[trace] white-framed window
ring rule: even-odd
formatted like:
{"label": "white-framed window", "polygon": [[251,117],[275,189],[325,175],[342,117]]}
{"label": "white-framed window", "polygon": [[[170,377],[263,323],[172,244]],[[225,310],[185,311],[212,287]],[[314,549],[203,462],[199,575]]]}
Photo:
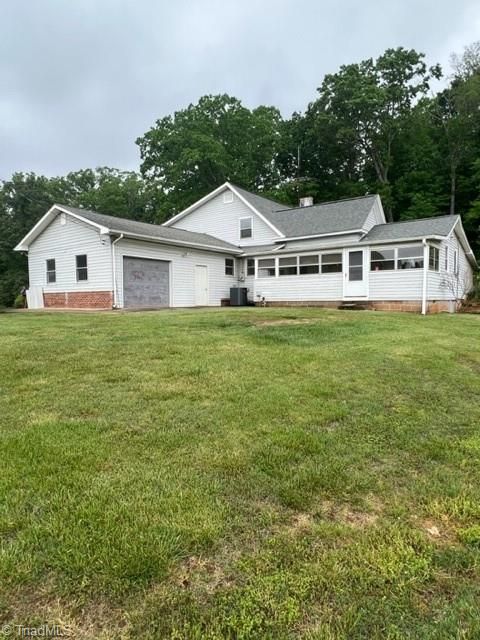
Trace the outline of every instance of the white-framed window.
{"label": "white-framed window", "polygon": [[268,258],[266,259],[258,259],[257,264],[257,278],[275,277],[276,273],[275,260],[274,258]]}
{"label": "white-framed window", "polygon": [[454,250],[454,254],[453,269],[454,274],[457,275],[458,273],[458,254],[457,250]]}
{"label": "white-framed window", "polygon": [[239,219],[239,231],[240,239],[251,238],[253,237],[253,217],[245,217]]}
{"label": "white-framed window", "polygon": [[76,255],[76,277],[77,281],[88,281],[88,275],[87,254]]}
{"label": "white-framed window", "polygon": [[371,250],[370,257],[370,271],[395,270],[395,249],[377,249]]}
{"label": "white-framed window", "polygon": [[279,276],[294,276],[298,275],[298,259],[296,255],[292,257],[279,257]]}
{"label": "white-framed window", "polygon": [[46,282],[49,284],[56,283],[56,263],[55,259],[47,259],[46,262]]}
{"label": "white-framed window", "polygon": [[342,253],[330,253],[328,254],[322,254],[321,259],[321,270],[322,274],[329,273],[333,273],[342,272],[343,265],[342,260]]}
{"label": "white-framed window", "polygon": [[449,247],[447,246],[445,247],[444,262],[444,267],[445,271],[448,271],[449,269]]}
{"label": "white-framed window", "polygon": [[312,255],[299,256],[299,274],[302,275],[319,274],[319,257],[317,253]]}
{"label": "white-framed window", "polygon": [[233,193],[229,190],[228,189],[224,192],[223,197],[223,203],[226,204],[233,203],[234,198],[233,197]]}
{"label": "white-framed window", "polygon": [[431,245],[429,247],[429,270],[435,271],[439,271],[439,248]]}
{"label": "white-framed window", "polygon": [[235,262],[233,258],[225,258],[225,275],[232,276],[234,276],[235,269],[234,264],[235,266]]}
{"label": "white-framed window", "polygon": [[397,269],[410,269],[423,268],[424,264],[423,244],[417,244],[415,245],[400,247],[397,250]]}
{"label": "white-framed window", "polygon": [[255,259],[253,258],[247,258],[247,276],[254,276],[255,274]]}

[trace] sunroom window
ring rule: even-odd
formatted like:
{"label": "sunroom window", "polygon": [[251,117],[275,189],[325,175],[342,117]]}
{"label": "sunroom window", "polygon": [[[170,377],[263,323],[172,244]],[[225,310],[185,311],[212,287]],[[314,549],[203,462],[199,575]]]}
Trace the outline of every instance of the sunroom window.
{"label": "sunroom window", "polygon": [[257,277],[260,278],[271,277],[275,277],[275,259],[259,259],[257,265],[258,266],[257,273]]}
{"label": "sunroom window", "polygon": [[398,248],[397,263],[397,269],[410,269],[423,268],[424,264],[423,253],[423,245],[413,245],[411,246]]}
{"label": "sunroom window", "polygon": [[380,249],[378,250],[371,251],[370,267],[371,271],[387,270],[391,270],[395,269],[395,249]]}
{"label": "sunroom window", "polygon": [[279,276],[292,275],[298,275],[297,257],[285,257],[283,258],[279,258]]}
{"label": "sunroom window", "polygon": [[433,246],[429,246],[429,270],[435,271],[439,271],[439,250],[437,247]]}
{"label": "sunroom window", "polygon": [[299,272],[301,275],[314,274],[319,274],[319,255],[308,255],[306,256],[299,256]]}
{"label": "sunroom window", "polygon": [[321,269],[322,273],[334,273],[342,271],[342,253],[332,253],[330,254],[323,254],[321,258]]}

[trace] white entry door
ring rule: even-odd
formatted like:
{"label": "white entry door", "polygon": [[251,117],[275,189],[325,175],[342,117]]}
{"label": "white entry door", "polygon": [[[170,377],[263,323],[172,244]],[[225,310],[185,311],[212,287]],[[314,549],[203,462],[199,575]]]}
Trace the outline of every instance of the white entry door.
{"label": "white entry door", "polygon": [[365,264],[366,252],[364,249],[356,249],[352,250],[346,250],[346,257],[344,271],[344,298],[361,298],[367,296],[367,280],[368,276],[367,265]]}
{"label": "white entry door", "polygon": [[208,267],[204,265],[195,265],[195,306],[208,306]]}

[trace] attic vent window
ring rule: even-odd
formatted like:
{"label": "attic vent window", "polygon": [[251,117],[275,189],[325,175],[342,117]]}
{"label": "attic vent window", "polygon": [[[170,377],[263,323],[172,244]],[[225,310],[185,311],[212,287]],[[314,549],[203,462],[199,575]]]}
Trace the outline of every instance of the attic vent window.
{"label": "attic vent window", "polygon": [[226,191],[223,196],[223,201],[225,204],[234,202],[233,201],[233,193],[230,191]]}
{"label": "attic vent window", "polygon": [[66,223],[66,215],[65,213],[61,213],[60,216],[60,223],[61,225],[65,225]]}

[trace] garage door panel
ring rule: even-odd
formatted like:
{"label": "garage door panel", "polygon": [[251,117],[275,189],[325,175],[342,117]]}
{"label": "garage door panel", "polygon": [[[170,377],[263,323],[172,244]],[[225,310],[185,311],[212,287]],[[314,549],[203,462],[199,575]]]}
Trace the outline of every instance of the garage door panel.
{"label": "garage door panel", "polygon": [[124,287],[124,307],[168,307],[170,298],[170,278],[169,273],[170,263],[167,261],[130,257],[124,256],[123,261]]}

